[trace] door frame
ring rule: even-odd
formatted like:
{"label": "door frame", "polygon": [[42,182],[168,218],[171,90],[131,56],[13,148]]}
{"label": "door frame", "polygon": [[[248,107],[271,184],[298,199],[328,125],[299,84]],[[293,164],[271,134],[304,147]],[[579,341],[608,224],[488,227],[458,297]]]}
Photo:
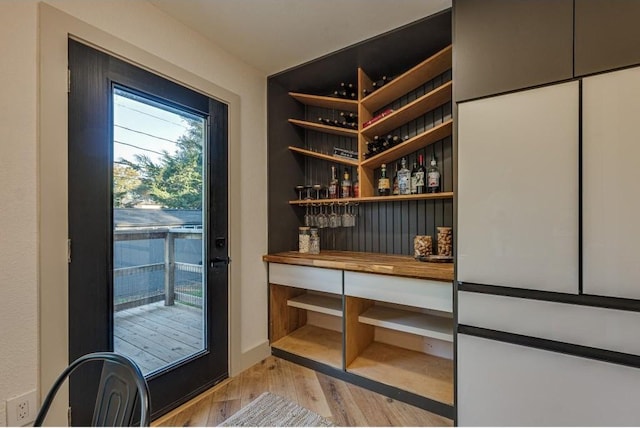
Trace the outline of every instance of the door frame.
{"label": "door frame", "polygon": [[[67,39],[71,37],[227,104],[228,112],[229,229],[229,255],[234,262],[229,265],[229,372],[232,377],[243,368],[243,358],[240,341],[240,223],[240,99],[238,95],[146,51],[41,2],[38,6],[40,31],[39,38],[38,160],[39,254],[39,386],[41,398],[59,374],[68,364],[68,273],[67,254],[68,218],[67,167],[67,122]],[[60,400],[51,408],[49,421],[53,424],[65,425],[67,412],[65,400]],[[61,390],[60,394],[68,394],[68,390]]]}

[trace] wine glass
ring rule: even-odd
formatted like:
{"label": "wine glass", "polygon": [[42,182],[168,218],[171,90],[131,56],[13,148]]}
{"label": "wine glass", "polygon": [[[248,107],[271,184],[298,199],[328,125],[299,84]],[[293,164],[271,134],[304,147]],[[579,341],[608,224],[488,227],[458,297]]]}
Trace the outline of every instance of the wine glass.
{"label": "wine glass", "polygon": [[329,218],[326,213],[326,205],[322,204],[321,204],[319,208],[320,210],[319,214],[316,217],[316,221],[318,229],[319,228],[325,228],[327,227],[329,222]]}
{"label": "wine glass", "polygon": [[295,188],[298,194],[298,200],[302,200],[302,193],[305,188],[305,186],[301,185],[296,185]]}
{"label": "wine glass", "polygon": [[336,228],[341,227],[341,216],[337,215],[335,211],[335,204],[331,204],[331,213],[329,216],[329,228]]}
{"label": "wine glass", "polygon": [[310,211],[310,204],[306,204],[306,209],[304,219],[304,225],[310,227],[314,225],[314,217],[312,213]]}

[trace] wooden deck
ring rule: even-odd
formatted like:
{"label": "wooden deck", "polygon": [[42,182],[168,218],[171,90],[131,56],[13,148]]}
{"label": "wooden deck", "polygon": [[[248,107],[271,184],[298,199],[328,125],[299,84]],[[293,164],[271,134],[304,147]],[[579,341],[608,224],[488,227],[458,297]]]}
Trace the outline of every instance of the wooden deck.
{"label": "wooden deck", "polygon": [[189,356],[202,350],[204,345],[203,334],[202,310],[192,307],[177,303],[172,306],[165,306],[163,301],[116,312],[114,316],[114,345],[115,351],[130,357],[139,365],[145,375]]}

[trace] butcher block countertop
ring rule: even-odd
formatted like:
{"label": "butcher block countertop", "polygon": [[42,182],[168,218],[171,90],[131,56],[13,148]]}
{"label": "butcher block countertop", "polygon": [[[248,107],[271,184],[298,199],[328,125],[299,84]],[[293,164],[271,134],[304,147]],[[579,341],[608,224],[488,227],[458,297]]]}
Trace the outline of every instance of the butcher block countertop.
{"label": "butcher block countertop", "polygon": [[453,263],[438,263],[420,262],[409,256],[359,252],[337,251],[323,251],[319,254],[303,254],[294,251],[264,255],[263,260],[268,262],[336,269],[342,270],[400,276],[445,281],[454,281]]}

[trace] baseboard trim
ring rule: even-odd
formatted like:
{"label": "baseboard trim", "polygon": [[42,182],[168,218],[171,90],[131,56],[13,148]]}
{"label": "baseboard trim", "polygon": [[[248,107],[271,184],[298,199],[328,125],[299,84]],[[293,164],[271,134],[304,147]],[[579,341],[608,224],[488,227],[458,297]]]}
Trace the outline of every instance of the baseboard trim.
{"label": "baseboard trim", "polygon": [[266,358],[271,355],[271,349],[267,340],[250,349],[242,353],[239,358],[239,363],[233,364],[233,367],[229,367],[234,371],[230,373],[230,377],[234,377],[250,367],[258,363]]}

